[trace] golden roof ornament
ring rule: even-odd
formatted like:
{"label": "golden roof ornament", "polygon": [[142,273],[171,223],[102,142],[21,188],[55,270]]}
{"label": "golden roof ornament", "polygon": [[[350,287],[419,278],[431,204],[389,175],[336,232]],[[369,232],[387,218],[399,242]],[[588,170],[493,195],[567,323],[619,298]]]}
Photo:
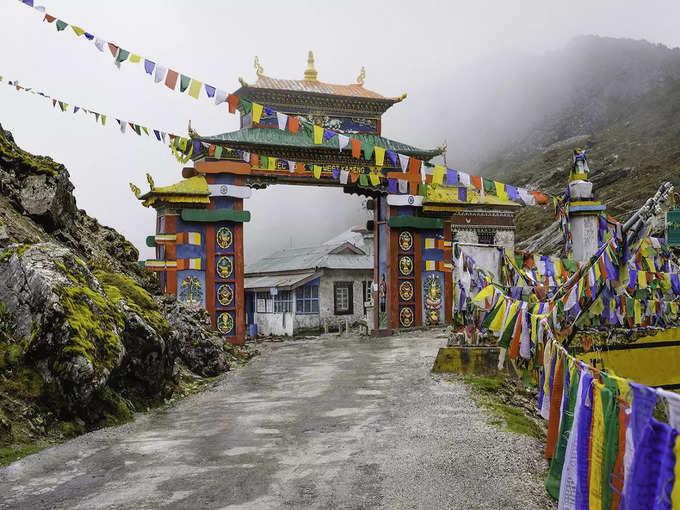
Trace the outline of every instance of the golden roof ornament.
{"label": "golden roof ornament", "polygon": [[308,53],[307,63],[307,67],[304,73],[304,79],[310,81],[317,81],[317,71],[314,66],[314,56],[312,51],[310,50]]}
{"label": "golden roof ornament", "polygon": [[248,86],[248,84],[244,79],[243,77],[239,77],[238,80],[241,85],[241,86],[246,87]]}
{"label": "golden roof ornament", "polygon": [[255,55],[254,60],[254,67],[258,76],[262,75],[264,72],[264,70],[259,61],[259,57]]}
{"label": "golden roof ornament", "polygon": [[196,138],[200,136],[197,132],[192,129],[191,120],[189,120],[188,127],[188,133],[190,138]]}
{"label": "golden roof ornament", "polygon": [[357,83],[362,86],[363,86],[365,82],[366,74],[365,68],[366,67],[362,66],[360,72],[360,73],[357,78]]}
{"label": "golden roof ornament", "polygon": [[156,188],[155,187],[154,181],[152,177],[149,173],[146,173],[146,177],[150,187],[151,192],[152,191]]}
{"label": "golden roof ornament", "polygon": [[141,191],[135,184],[131,183],[129,183],[130,188],[135,195],[138,200],[141,196]]}

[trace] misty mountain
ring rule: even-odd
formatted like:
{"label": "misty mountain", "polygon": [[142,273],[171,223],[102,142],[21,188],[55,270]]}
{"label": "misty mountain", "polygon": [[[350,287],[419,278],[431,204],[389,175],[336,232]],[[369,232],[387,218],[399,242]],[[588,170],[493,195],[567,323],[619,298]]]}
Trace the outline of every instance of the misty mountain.
{"label": "misty mountain", "polygon": [[[664,180],[678,181],[680,166],[680,50],[638,41],[589,36],[576,38],[564,49],[536,59],[534,72],[526,74],[527,97],[517,103],[533,119],[528,125],[525,118],[519,123],[512,144],[498,144],[495,159],[482,166],[480,173],[517,185],[534,187],[553,194],[560,194],[565,189],[571,158],[571,150],[575,147],[586,148],[596,197],[607,205],[608,213],[620,220],[641,206]],[[518,240],[531,236],[552,222],[552,213],[547,208],[524,208],[518,215]],[[529,98],[535,93],[535,102]]]}

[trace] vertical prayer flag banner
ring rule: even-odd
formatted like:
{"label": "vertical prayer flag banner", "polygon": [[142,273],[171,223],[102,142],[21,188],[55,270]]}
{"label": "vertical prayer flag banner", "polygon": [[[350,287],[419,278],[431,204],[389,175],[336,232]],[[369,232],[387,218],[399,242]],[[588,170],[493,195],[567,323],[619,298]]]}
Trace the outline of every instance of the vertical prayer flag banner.
{"label": "vertical prayer flag banner", "polygon": [[374,149],[375,158],[375,162],[377,166],[383,166],[384,162],[385,150],[384,148],[379,146],[375,146]]}
{"label": "vertical prayer flag banner", "polygon": [[252,119],[253,123],[259,123],[261,119],[261,117],[263,110],[263,105],[253,102],[252,105]]}
{"label": "vertical prayer flag banner", "polygon": [[322,167],[319,165],[314,165],[313,168],[313,174],[316,179],[320,179],[322,170]]}
{"label": "vertical prayer flag banner", "polygon": [[313,138],[314,144],[321,144],[323,140],[324,128],[320,126],[314,124],[313,129]]}

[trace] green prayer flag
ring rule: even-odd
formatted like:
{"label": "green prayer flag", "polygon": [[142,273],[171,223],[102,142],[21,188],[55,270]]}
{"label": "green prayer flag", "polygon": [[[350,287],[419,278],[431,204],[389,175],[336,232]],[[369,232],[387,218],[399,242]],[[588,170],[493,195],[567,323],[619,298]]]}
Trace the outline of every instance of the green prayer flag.
{"label": "green prayer flag", "polygon": [[373,154],[374,150],[374,146],[370,144],[364,143],[363,142],[362,147],[364,154],[364,156],[367,161],[370,160]]}
{"label": "green prayer flag", "polygon": [[130,53],[130,52],[120,47],[116,58],[116,63],[120,63],[124,61],[129,57]]}
{"label": "green prayer flag", "polygon": [[507,349],[509,347],[515,328],[519,315],[519,308],[515,315],[509,322],[507,326],[503,332],[500,338],[498,343],[499,347],[503,347]]}
{"label": "green prayer flag", "polygon": [[136,133],[141,136],[141,130],[139,125],[135,124],[133,124],[133,127]]}
{"label": "green prayer flag", "polygon": [[252,108],[252,104],[250,101],[243,99],[239,97],[239,107],[243,110],[244,114],[245,115],[246,115],[251,112]]}
{"label": "green prayer flag", "polygon": [[95,118],[97,123],[99,122],[99,118],[100,114],[96,112],[94,112]]}
{"label": "green prayer flag", "polygon": [[65,103],[61,101],[58,101],[60,107],[63,113],[64,112],[66,111],[68,107],[68,103]]}
{"label": "green prayer flag", "polygon": [[427,184],[422,182],[419,184],[418,190],[419,188],[418,194],[422,196],[426,196],[427,194]]}
{"label": "green prayer flag", "polygon": [[482,328],[488,329],[491,323],[495,317],[499,312],[502,307],[503,309],[503,302],[500,298],[496,305],[487,315],[484,319],[482,323]]}
{"label": "green prayer flag", "polygon": [[184,92],[189,86],[191,81],[191,78],[182,74],[180,76],[180,92]]}
{"label": "green prayer flag", "polygon": [[141,128],[148,137],[149,135],[147,128],[143,126],[141,126]]}
{"label": "green prayer flag", "polygon": [[260,168],[268,168],[268,159],[270,159],[266,156],[260,156]]}
{"label": "green prayer flag", "polygon": [[486,193],[494,192],[495,190],[495,186],[493,181],[485,178],[482,178],[483,182],[483,187]]}
{"label": "green prayer flag", "polygon": [[56,23],[56,27],[58,31],[63,31],[68,25],[67,23],[61,20],[57,20]]}
{"label": "green prayer flag", "polygon": [[221,146],[216,146],[214,153],[214,157],[217,159],[221,158],[223,147]]}
{"label": "green prayer flag", "polygon": [[573,259],[563,258],[562,263],[565,269],[571,273],[575,273],[578,269],[578,264]]}
{"label": "green prayer flag", "polygon": [[106,115],[102,114],[101,117],[102,126],[103,125],[107,124],[106,123]]}
{"label": "green prayer flag", "polygon": [[361,173],[359,177],[359,179],[360,185],[365,186],[369,185],[368,184],[367,175],[363,173]]}

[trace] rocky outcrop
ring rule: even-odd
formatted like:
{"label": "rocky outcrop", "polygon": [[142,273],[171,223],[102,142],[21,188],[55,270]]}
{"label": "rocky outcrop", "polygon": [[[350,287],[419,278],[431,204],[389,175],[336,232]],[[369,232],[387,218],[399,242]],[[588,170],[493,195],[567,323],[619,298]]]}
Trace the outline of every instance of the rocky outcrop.
{"label": "rocky outcrop", "polygon": [[97,391],[105,385],[114,369],[119,367],[125,355],[125,348],[121,339],[125,324],[123,313],[107,298],[97,280],[87,267],[66,248],[50,243],[35,245],[12,245],[0,255],[0,300],[14,315],[16,322],[15,336],[24,341],[26,356],[41,374],[58,407],[72,413],[87,403]]}
{"label": "rocky outcrop", "polygon": [[229,370],[228,353],[233,355],[234,349],[231,344],[227,344],[214,333],[208,314],[204,309],[195,307],[191,308],[176,300],[173,296],[165,295],[156,299],[172,327],[171,337],[177,349],[177,353],[185,365],[193,372],[203,376],[212,377]]}

